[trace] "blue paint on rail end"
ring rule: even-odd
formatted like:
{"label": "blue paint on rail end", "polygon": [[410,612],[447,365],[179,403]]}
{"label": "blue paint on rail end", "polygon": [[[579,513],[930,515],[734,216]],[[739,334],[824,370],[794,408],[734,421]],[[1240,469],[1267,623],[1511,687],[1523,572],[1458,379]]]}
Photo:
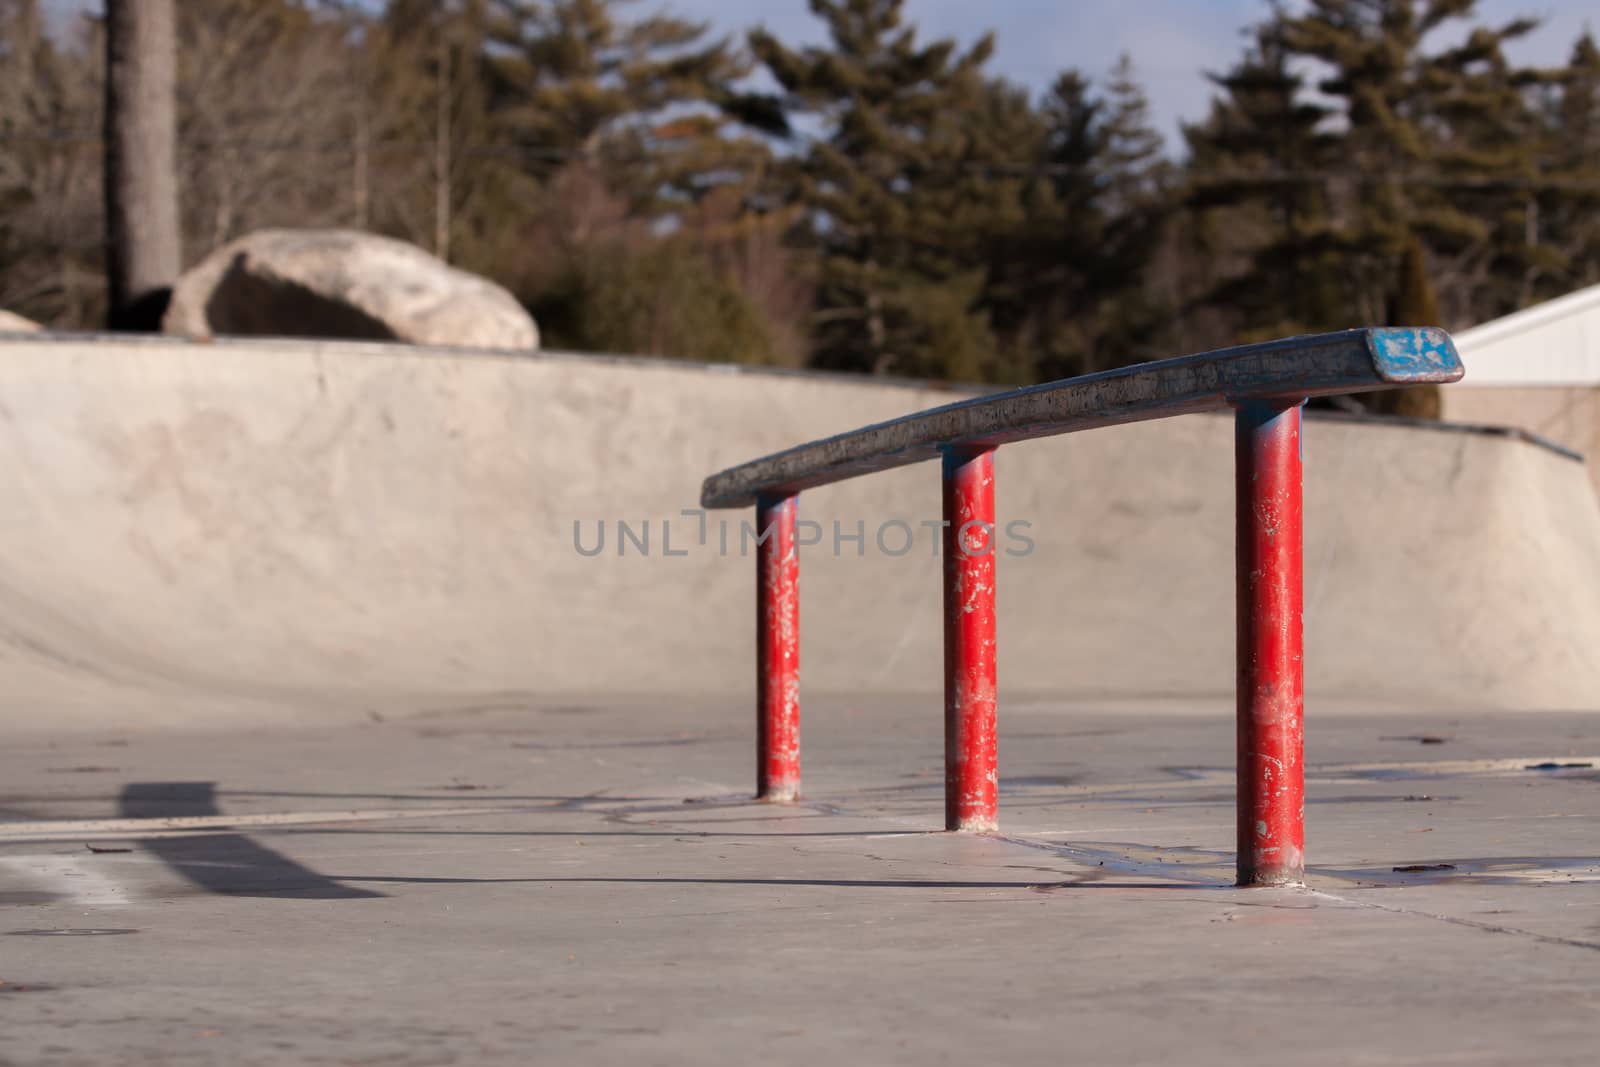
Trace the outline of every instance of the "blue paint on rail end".
{"label": "blue paint on rail end", "polygon": [[1445,330],[1435,327],[1378,328],[1367,331],[1367,342],[1379,379],[1396,384],[1442,383],[1457,381],[1463,377],[1464,369],[1451,337]]}

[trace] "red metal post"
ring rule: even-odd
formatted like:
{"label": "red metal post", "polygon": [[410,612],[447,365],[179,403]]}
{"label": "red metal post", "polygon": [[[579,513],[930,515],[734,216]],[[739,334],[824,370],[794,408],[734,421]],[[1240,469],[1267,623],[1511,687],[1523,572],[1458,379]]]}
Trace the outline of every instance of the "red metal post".
{"label": "red metal post", "polygon": [[799,654],[800,625],[798,578],[798,547],[795,540],[797,496],[760,500],[756,509],[757,535],[757,695],[758,799],[787,803],[798,798],[800,789]]}
{"label": "red metal post", "polygon": [[1303,618],[1301,409],[1298,402],[1242,404],[1236,411],[1237,751],[1237,881],[1240,886],[1297,884],[1303,881],[1303,816],[1304,794],[1303,743]]}
{"label": "red metal post", "polygon": [[997,829],[996,651],[994,485],[992,449],[946,449],[943,462],[943,576],[945,695],[946,830],[990,831]]}

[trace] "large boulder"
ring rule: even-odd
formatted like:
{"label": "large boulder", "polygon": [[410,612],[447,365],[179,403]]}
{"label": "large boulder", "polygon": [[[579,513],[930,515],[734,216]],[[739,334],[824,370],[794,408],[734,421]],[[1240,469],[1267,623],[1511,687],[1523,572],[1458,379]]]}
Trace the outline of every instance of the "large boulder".
{"label": "large boulder", "polygon": [[535,321],[507,290],[491,282],[450,266],[410,244],[384,237],[346,230],[262,230],[222,246],[179,279],[162,323],[165,332],[190,336],[253,335],[394,340],[412,343],[522,350],[538,348],[539,336]]}
{"label": "large boulder", "polygon": [[42,328],[38,323],[6,310],[0,309],[0,333],[39,332]]}

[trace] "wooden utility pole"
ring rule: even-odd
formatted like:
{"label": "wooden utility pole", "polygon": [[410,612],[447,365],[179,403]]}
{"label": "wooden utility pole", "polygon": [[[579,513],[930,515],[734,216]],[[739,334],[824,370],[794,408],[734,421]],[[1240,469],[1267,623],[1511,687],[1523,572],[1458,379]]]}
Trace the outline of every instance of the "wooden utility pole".
{"label": "wooden utility pole", "polygon": [[182,265],[177,202],[175,104],[176,48],[174,0],[106,0],[106,44],[104,185],[109,303],[107,325],[111,330],[156,331]]}
{"label": "wooden utility pole", "polygon": [[452,57],[448,34],[441,34],[439,45],[439,77],[437,101],[434,168],[435,186],[435,221],[434,253],[441,261],[450,262],[452,189]]}

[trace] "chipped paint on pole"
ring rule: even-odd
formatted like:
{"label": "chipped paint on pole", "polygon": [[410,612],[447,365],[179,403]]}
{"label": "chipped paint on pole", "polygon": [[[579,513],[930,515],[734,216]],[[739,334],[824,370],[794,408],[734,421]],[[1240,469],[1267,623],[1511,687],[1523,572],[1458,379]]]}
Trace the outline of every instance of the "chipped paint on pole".
{"label": "chipped paint on pole", "polygon": [[760,500],[756,510],[757,539],[757,694],[758,798],[776,802],[789,802],[798,798],[800,790],[799,636],[798,546],[795,539],[797,496]]}
{"label": "chipped paint on pole", "polygon": [[1301,410],[1298,402],[1252,402],[1241,405],[1236,412],[1237,749],[1237,879],[1240,886],[1300,884],[1303,880],[1303,818],[1304,796],[1303,741],[1303,576]]}
{"label": "chipped paint on pole", "polygon": [[952,448],[945,451],[943,462],[943,539],[945,700],[946,830],[987,831],[997,829],[997,790],[995,554],[993,450]]}

